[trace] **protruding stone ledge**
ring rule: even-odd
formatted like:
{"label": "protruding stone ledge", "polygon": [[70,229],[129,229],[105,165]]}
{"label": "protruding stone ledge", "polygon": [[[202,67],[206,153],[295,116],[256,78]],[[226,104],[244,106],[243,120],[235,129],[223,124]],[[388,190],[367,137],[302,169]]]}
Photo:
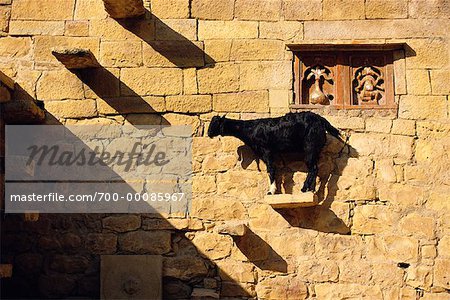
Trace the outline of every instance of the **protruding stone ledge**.
{"label": "protruding stone ledge", "polygon": [[240,221],[228,221],[216,226],[215,229],[217,233],[226,235],[235,236],[244,236],[247,231],[247,226],[246,222]]}
{"label": "protruding stone ledge", "polygon": [[23,216],[24,221],[29,222],[35,222],[39,220],[39,212],[33,212],[29,211],[31,212],[25,212]]}
{"label": "protruding stone ledge", "polygon": [[45,114],[44,110],[40,108],[36,102],[31,100],[12,100],[2,104],[2,116],[7,124],[33,124],[41,122],[45,119]]}
{"label": "protruding stone ledge", "polygon": [[305,207],[309,207],[318,205],[318,197],[312,192],[303,193],[294,195],[290,194],[286,194],[266,195],[265,198],[265,202],[275,209],[282,208],[290,208]]}
{"label": "protruding stone ledge", "polygon": [[106,12],[113,18],[116,19],[131,18],[138,17],[145,14],[145,9],[143,4],[143,0],[103,0]]}
{"label": "protruding stone ledge", "polygon": [[95,57],[89,49],[75,48],[53,48],[52,53],[57,59],[69,69],[81,69],[98,67],[100,66],[98,62]]}
{"label": "protruding stone ledge", "polygon": [[0,278],[8,278],[12,277],[12,273],[13,265],[11,264],[0,264]]}

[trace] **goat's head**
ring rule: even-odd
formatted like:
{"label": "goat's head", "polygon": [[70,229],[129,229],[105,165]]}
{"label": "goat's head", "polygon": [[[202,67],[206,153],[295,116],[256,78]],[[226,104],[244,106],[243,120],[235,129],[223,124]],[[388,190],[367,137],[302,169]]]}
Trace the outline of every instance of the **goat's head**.
{"label": "goat's head", "polygon": [[215,137],[222,134],[223,125],[225,118],[225,116],[222,117],[218,116],[214,116],[211,120],[208,131],[208,136],[211,138]]}

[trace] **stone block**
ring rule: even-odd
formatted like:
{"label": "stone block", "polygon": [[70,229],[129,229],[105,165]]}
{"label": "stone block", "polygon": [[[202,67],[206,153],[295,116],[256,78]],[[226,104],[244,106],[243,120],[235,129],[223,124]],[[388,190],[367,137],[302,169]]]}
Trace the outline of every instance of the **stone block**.
{"label": "stone block", "polygon": [[297,195],[287,194],[266,195],[264,198],[265,202],[275,209],[282,208],[308,207],[314,206],[318,205],[318,197],[312,192],[302,193]]}
{"label": "stone block", "polygon": [[281,8],[282,0],[261,0],[251,1],[241,0],[237,0],[235,4],[235,19],[246,20],[269,21],[278,21],[281,16]]}
{"label": "stone block", "polygon": [[65,24],[64,35],[67,36],[78,36],[80,37],[89,35],[89,21],[66,21]]}
{"label": "stone block", "polygon": [[66,118],[84,118],[93,117],[97,116],[96,104],[95,100],[91,99],[87,99],[83,100],[70,100],[54,101],[50,101],[46,102],[45,106],[47,111],[51,114],[57,117]]}
{"label": "stone block", "polygon": [[283,11],[285,20],[296,20],[300,21],[309,20],[318,20],[322,19],[322,5],[321,0],[287,0],[283,2]]}
{"label": "stone block", "polygon": [[198,288],[194,288],[190,296],[192,300],[193,299],[220,299],[219,294],[215,289]]}
{"label": "stone block", "polygon": [[82,99],[84,96],[83,86],[81,81],[77,77],[76,75],[67,70],[62,69],[62,70],[49,71],[43,73],[37,84],[36,90],[37,98],[41,100],[50,100],[73,99]]}
{"label": "stone block", "polygon": [[179,96],[170,96],[166,97],[166,105],[167,111],[187,113],[203,113],[211,111],[212,105],[211,95],[181,95]]}
{"label": "stone block", "polygon": [[0,264],[0,278],[8,278],[12,277],[13,264]]}
{"label": "stone block", "polygon": [[52,53],[66,68],[71,69],[79,69],[99,67],[100,66],[95,57],[89,49],[75,48],[53,48]]}
{"label": "stone block", "polygon": [[127,22],[126,25],[122,22],[122,24],[115,20],[111,18],[107,18],[103,19],[90,19],[89,35],[102,38],[102,40],[126,40],[143,41],[150,42],[155,39],[155,23],[152,19],[141,18],[135,19],[131,22]]}
{"label": "stone block", "polygon": [[[99,98],[120,97],[120,92],[119,69],[108,68],[90,68],[92,69],[78,71],[77,73],[83,82],[84,92],[86,98]],[[134,93],[133,96],[137,96]]]}
{"label": "stone block", "polygon": [[403,95],[407,93],[406,80],[406,70],[405,51],[403,50],[397,50],[393,52],[393,56],[394,62],[393,61],[394,73],[394,91],[395,95]]}
{"label": "stone block", "polygon": [[[153,299],[158,300],[162,299],[162,257],[150,255],[103,255],[101,258],[100,270],[101,268],[101,281],[100,294],[101,299]],[[147,271],[152,269],[152,273]]]}
{"label": "stone block", "polygon": [[11,8],[10,7],[2,6],[4,7],[0,7],[0,32],[8,32],[9,23],[10,23]]}
{"label": "stone block", "polygon": [[384,260],[388,259],[395,263],[401,262],[412,263],[417,262],[418,258],[418,240],[413,238],[406,237],[400,236],[389,235],[387,236],[375,237],[372,239],[368,240],[368,257],[374,259],[380,260]]}
{"label": "stone block", "polygon": [[[445,68],[449,62],[448,51],[448,44],[444,38],[431,38],[432,33],[424,39],[411,39],[408,43],[409,48],[406,49],[406,69],[434,69]],[[438,33],[441,27],[437,27],[434,32]],[[442,36],[446,34],[441,33],[437,36]],[[412,21],[421,22],[418,20],[414,20]],[[431,20],[427,20],[427,22],[432,22]],[[433,26],[430,23],[429,26]]]}
{"label": "stone block", "polygon": [[240,90],[255,90],[278,89],[291,89],[293,77],[292,72],[292,63],[288,61],[277,62],[262,61],[258,62],[248,62],[240,64]]}
{"label": "stone block", "polygon": [[196,69],[194,68],[183,69],[183,93],[186,94],[197,94],[198,92],[198,86],[197,82]]}
{"label": "stone block", "polygon": [[102,66],[107,67],[136,67],[142,65],[142,43],[140,42],[129,41],[111,42],[105,41],[100,44],[100,59]]}
{"label": "stone block", "polygon": [[423,188],[410,185],[396,184],[392,184],[378,188],[379,199],[383,201],[387,201],[395,205],[403,207],[417,206],[424,202],[425,197]]}
{"label": "stone block", "polygon": [[238,91],[239,87],[239,66],[232,64],[216,64],[215,66],[201,69],[197,70],[197,76],[199,91],[201,94],[212,93],[230,92],[234,92]]}
{"label": "stone block", "polygon": [[440,240],[437,248],[439,255],[440,258],[449,258],[450,256],[450,235],[444,235]]}
{"label": "stone block", "polygon": [[369,285],[349,284],[343,284],[321,283],[315,285],[315,291],[318,299],[330,300],[339,299],[347,299],[351,298],[360,299],[382,299],[383,297],[381,289],[378,285],[373,286]]}
{"label": "stone block", "polygon": [[143,254],[153,254],[158,255],[167,253],[171,251],[171,233],[167,231],[153,231],[149,232],[145,231],[135,231],[133,232],[126,233],[123,235],[119,236],[119,248],[123,251],[128,253]]}
{"label": "stone block", "polygon": [[221,112],[269,112],[268,99],[268,95],[267,91],[248,91],[246,92],[235,93],[217,94],[213,95],[213,105],[214,111]]}
{"label": "stone block", "polygon": [[205,52],[209,58],[209,60],[207,57],[207,63],[222,62],[226,62],[230,60],[230,57],[232,42],[231,40],[208,40],[204,42],[205,50]]}
{"label": "stone block", "polygon": [[405,217],[400,220],[399,225],[400,230],[406,235],[415,237],[419,238],[430,239],[430,240],[435,238],[435,220],[431,217],[426,217],[421,215],[417,213],[411,213]]}
{"label": "stone block", "polygon": [[339,275],[339,270],[338,266],[335,261],[325,260],[320,259],[318,260],[312,260],[300,261],[298,264],[298,275],[302,278],[308,281],[321,282],[337,282]]}
{"label": "stone block", "polygon": [[9,22],[9,34],[12,35],[62,35],[64,32],[64,21],[32,21],[14,20]]}
{"label": "stone block", "polygon": [[430,78],[428,71],[429,70],[415,69],[413,70],[407,70],[406,72],[407,86],[408,90],[408,94],[415,95],[428,95],[431,93]]}
{"label": "stone block", "polygon": [[241,202],[233,199],[219,196],[207,196],[203,197],[197,197],[192,200],[192,209],[191,216],[196,218],[219,221],[224,220],[241,220],[246,218],[246,210]]}
{"label": "stone block", "polygon": [[323,20],[335,20],[358,19],[364,19],[365,15],[364,0],[323,0]]}
{"label": "stone block", "polygon": [[121,70],[121,80],[123,84],[121,92],[125,95],[170,95],[182,93],[182,70],[163,68],[148,68],[142,67],[140,68],[125,68]]}
{"label": "stone block", "polygon": [[235,236],[244,236],[248,229],[247,225],[245,221],[229,221],[222,223],[223,224],[216,225],[215,230],[217,233],[226,235]]}
{"label": "stone block", "polygon": [[255,281],[254,267],[251,263],[247,263],[239,261],[229,260],[231,259],[224,259],[226,260],[221,260],[216,263],[218,267],[219,275],[222,281],[226,281],[243,282],[254,283]]}
{"label": "stone block", "polygon": [[235,39],[252,39],[258,37],[258,22],[254,21],[199,21],[198,30],[198,36],[199,40],[222,39],[229,39],[231,36]]}
{"label": "stone block", "polygon": [[141,219],[139,216],[133,215],[124,215],[122,216],[111,216],[107,217],[102,220],[103,228],[118,232],[122,232],[133,231],[137,229],[141,226]]}
{"label": "stone block", "polygon": [[449,81],[450,83],[450,70],[448,69],[444,69],[442,70],[431,70],[430,72],[431,78],[431,82],[432,94],[435,95],[446,95],[450,94],[450,87],[448,83]]}
{"label": "stone block", "polygon": [[399,216],[393,207],[384,205],[357,205],[354,209],[352,232],[359,234],[386,234],[394,232],[394,228]]}
{"label": "stone block", "polygon": [[176,0],[172,1],[158,0],[152,0],[151,3],[151,10],[152,14],[162,19],[174,19],[179,18],[184,19],[189,17],[189,0]]}
{"label": "stone block", "polygon": [[447,18],[450,14],[450,5],[448,1],[442,0],[412,0],[409,4],[409,14],[411,18],[428,18],[432,19],[437,18]]}
{"label": "stone block", "polygon": [[31,44],[31,39],[26,37],[2,37],[0,40],[0,58],[18,58],[26,56],[29,53]]}
{"label": "stone block", "polygon": [[288,276],[276,276],[274,277],[267,277],[261,280],[256,286],[256,292],[259,299],[296,299],[300,300],[303,299],[307,299],[308,295],[308,288],[305,282],[300,277]]}
{"label": "stone block", "polygon": [[448,271],[450,268],[450,259],[441,259],[437,258],[435,262],[434,269],[434,280],[433,285],[447,289],[449,289],[450,285],[450,276]]}
{"label": "stone block", "polygon": [[303,26],[302,22],[294,21],[279,21],[277,22],[260,22],[259,29],[259,37],[263,39],[276,39],[293,42],[303,40]]}
{"label": "stone block", "polygon": [[45,113],[34,101],[28,100],[14,100],[1,104],[2,108],[1,115],[4,121],[8,124],[30,124],[41,123],[45,118]]}
{"label": "stone block", "polygon": [[56,9],[54,0],[44,0],[40,1],[26,0],[19,0],[13,2],[12,7],[12,11],[11,18],[14,20],[71,20],[73,15],[73,11],[75,3],[75,0],[63,0],[59,1]]}
{"label": "stone block", "polygon": [[143,4],[143,0],[103,0],[106,12],[113,18],[117,19],[130,18],[134,18],[145,14],[145,9]]}
{"label": "stone block", "polygon": [[201,67],[205,65],[205,56],[203,50],[203,46],[202,42],[197,42],[183,41],[154,41],[149,44],[145,43],[143,45],[143,61],[145,66],[154,67],[178,67],[182,68],[189,67]]}
{"label": "stone block", "polygon": [[220,148],[220,140],[218,139],[211,139],[207,137],[194,137],[193,140],[192,150],[193,152],[193,156],[196,157],[204,156],[208,154],[215,154]]}
{"label": "stone block", "polygon": [[343,283],[350,283],[367,284],[371,280],[372,276],[372,268],[371,264],[364,261],[353,261],[345,260],[339,263],[339,281]]}
{"label": "stone block", "polygon": [[112,233],[88,233],[85,239],[85,248],[95,254],[111,254],[115,253],[117,249],[117,235]]}
{"label": "stone block", "polygon": [[103,0],[77,0],[76,3],[74,15],[74,20],[84,20],[105,19],[108,15],[105,9],[104,5]]}
{"label": "stone block", "polygon": [[216,172],[222,172],[226,171],[235,167],[237,163],[237,159],[236,155],[231,155],[227,154],[229,155],[207,156],[206,156],[202,163],[202,169],[205,173]]}
{"label": "stone block", "polygon": [[180,40],[185,41],[186,39],[194,41],[197,40],[197,24],[196,20],[190,19],[165,19],[156,21],[155,25],[156,35],[156,40]]}
{"label": "stone block", "polygon": [[349,117],[331,116],[327,116],[326,118],[334,127],[342,129],[354,129],[352,130],[364,129],[365,125],[364,123],[364,119],[360,117]]}
{"label": "stone block", "polygon": [[419,266],[415,267],[411,267],[407,269],[406,283],[410,286],[427,290],[430,290],[433,280],[432,268],[428,266]]}
{"label": "stone block", "polygon": [[89,266],[89,261],[86,257],[82,256],[74,255],[56,255],[52,257],[49,266],[51,270],[63,273],[84,273]]}
{"label": "stone block", "polygon": [[282,60],[284,56],[285,51],[283,42],[274,40],[263,40],[260,39],[256,40],[237,40],[233,41],[231,50],[230,55],[230,60],[234,61],[263,60]]}
{"label": "stone block", "polygon": [[269,104],[270,108],[286,108],[291,102],[292,97],[291,92],[290,90],[269,90]]}
{"label": "stone block", "polygon": [[389,133],[391,129],[392,125],[392,120],[388,119],[376,118],[369,118],[367,119],[366,120],[366,131],[372,132],[385,133]]}
{"label": "stone block", "polygon": [[447,112],[446,114],[447,105],[445,96],[416,96],[406,95],[401,97],[399,105],[399,117],[406,119],[442,119],[446,118]]}
{"label": "stone block", "polygon": [[199,19],[214,20],[232,20],[234,11],[234,0],[193,0],[191,4],[191,11],[192,17]]}
{"label": "stone block", "polygon": [[365,14],[367,19],[388,19],[403,18],[407,18],[408,14],[408,4],[407,0],[369,0],[365,2],[365,10],[366,10]]}
{"label": "stone block", "polygon": [[417,133],[415,129],[416,125],[414,120],[396,119],[393,122],[391,132],[393,134],[404,135],[413,136]]}
{"label": "stone block", "polygon": [[206,257],[213,260],[222,258],[226,257],[231,253],[232,241],[231,237],[214,233],[203,232],[205,233],[197,233],[192,241],[193,245]]}
{"label": "stone block", "polygon": [[108,115],[113,114],[144,113],[165,112],[165,102],[164,97],[148,96],[143,97],[124,97],[107,99],[103,100],[101,99],[97,99],[97,109],[100,114]]}
{"label": "stone block", "polygon": [[194,194],[209,193],[215,192],[217,188],[216,187],[215,176],[194,176],[192,182],[192,191]]}
{"label": "stone block", "polygon": [[208,273],[208,269],[203,259],[202,259],[197,256],[182,255],[184,256],[165,257],[163,263],[163,276],[168,277],[176,278],[181,280],[188,281],[197,278],[201,278],[205,277]]}
{"label": "stone block", "polygon": [[36,36],[34,39],[34,57],[36,64],[45,66],[52,65],[61,65],[53,54],[51,50],[54,48],[75,48],[88,49],[95,57],[99,57],[99,39],[95,37],[76,37],[54,36]]}

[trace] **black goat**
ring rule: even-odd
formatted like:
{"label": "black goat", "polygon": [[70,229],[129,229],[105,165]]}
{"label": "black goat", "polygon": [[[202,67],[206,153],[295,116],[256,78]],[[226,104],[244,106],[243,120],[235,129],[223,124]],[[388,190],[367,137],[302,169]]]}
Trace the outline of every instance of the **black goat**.
{"label": "black goat", "polygon": [[308,170],[307,177],[302,188],[302,192],[311,191],[315,191],[315,184],[318,171],[318,162],[320,154],[326,142],[326,132],[342,141],[339,130],[334,127],[324,118],[312,112],[301,112],[299,113],[289,113],[282,117],[251,120],[236,120],[228,119],[224,117],[214,116],[211,121],[208,132],[208,136],[212,138],[216,136],[233,136],[239,139],[249,146],[253,151],[266,165],[270,180],[270,185],[269,194],[274,194],[276,190],[275,178],[274,157],[276,154],[288,152],[305,152],[305,160]]}

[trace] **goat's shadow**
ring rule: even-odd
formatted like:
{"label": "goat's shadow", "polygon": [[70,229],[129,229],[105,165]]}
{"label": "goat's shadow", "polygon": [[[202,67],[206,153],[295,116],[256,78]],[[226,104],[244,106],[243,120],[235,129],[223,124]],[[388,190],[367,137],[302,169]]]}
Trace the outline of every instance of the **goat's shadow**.
{"label": "goat's shadow", "polygon": [[[355,158],[360,157],[355,149],[347,144],[345,145],[333,137],[328,134],[327,143],[320,156],[318,177],[316,188],[316,194],[318,197],[319,205],[312,207],[285,208],[275,210],[288,221],[291,226],[314,230],[329,233],[350,234],[349,219],[350,207],[350,203],[342,202],[336,203],[332,206],[339,189],[338,182],[340,175],[346,166],[349,158]],[[291,153],[281,155],[275,160],[276,174],[277,193],[292,194],[300,194],[304,179],[306,178],[307,170],[306,164],[303,162],[304,154],[300,153]],[[259,160],[247,145],[238,147],[237,152],[242,168],[247,170],[255,161],[259,171],[265,172],[265,168],[261,168]]]}

